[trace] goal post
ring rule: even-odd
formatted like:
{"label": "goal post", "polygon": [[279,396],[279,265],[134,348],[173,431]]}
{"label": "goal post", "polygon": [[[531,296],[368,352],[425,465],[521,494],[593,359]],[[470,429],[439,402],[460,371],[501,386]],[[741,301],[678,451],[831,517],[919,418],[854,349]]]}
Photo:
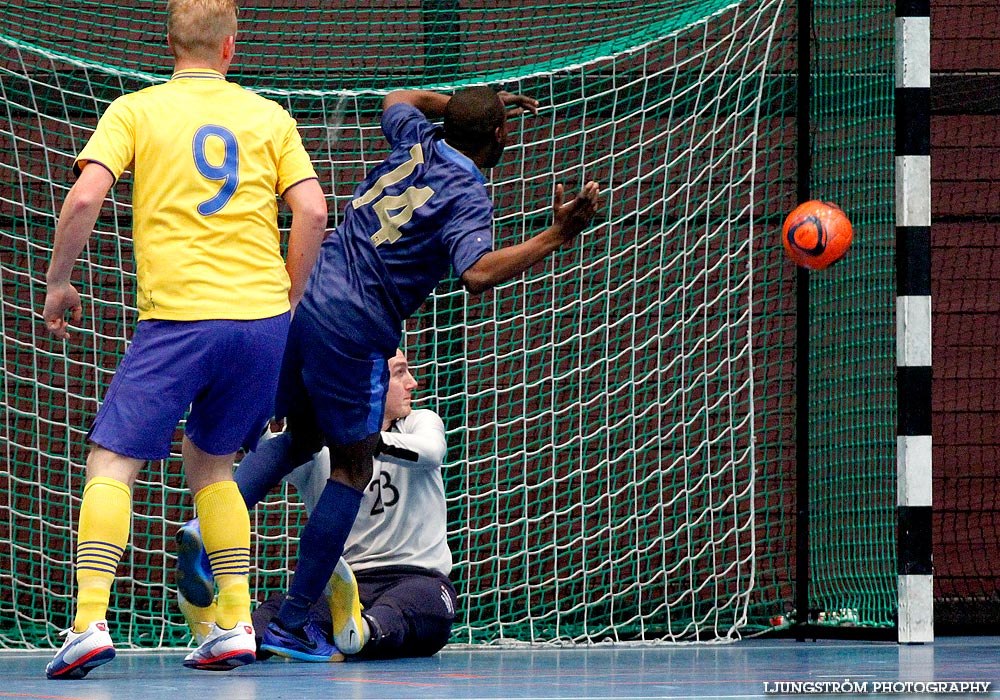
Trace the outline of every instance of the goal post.
{"label": "goal post", "polygon": [[[449,89],[482,82],[540,99],[540,114],[516,120],[506,158],[489,175],[488,191],[496,204],[495,243],[510,245],[549,225],[554,184],[573,190],[590,178],[602,183],[604,201],[596,224],[567,249],[518,279],[476,298],[446,280],[406,325],[403,343],[419,382],[418,404],[441,413],[450,443],[444,470],[459,603],[452,641],[470,643],[732,640],[782,626],[794,615],[794,277],[776,234],[794,199],[795,15],[787,2],[663,2],[481,3],[425,0],[391,15],[372,9],[249,9],[241,13],[238,59],[228,77],[283,104],[295,118],[321,178],[335,225],[355,186],[388,149],[379,129],[380,97],[395,87]],[[56,215],[72,181],[71,164],[111,99],[169,77],[169,58],[158,40],[164,16],[160,3],[70,17],[40,2],[25,3],[39,22],[0,25],[0,193],[4,419],[0,490],[0,647],[51,647],[72,613],[74,522],[82,493],[85,434],[135,325],[129,174],[113,189],[74,275],[84,301],[83,321],[69,344],[47,338],[39,319]],[[109,618],[125,648],[186,645],[187,633],[175,604],[173,533],[193,512],[181,475],[178,443],[172,456],[145,469],[135,489],[132,537],[115,584]],[[284,487],[253,512],[253,594],[260,601],[289,582],[305,512],[293,491]]]}

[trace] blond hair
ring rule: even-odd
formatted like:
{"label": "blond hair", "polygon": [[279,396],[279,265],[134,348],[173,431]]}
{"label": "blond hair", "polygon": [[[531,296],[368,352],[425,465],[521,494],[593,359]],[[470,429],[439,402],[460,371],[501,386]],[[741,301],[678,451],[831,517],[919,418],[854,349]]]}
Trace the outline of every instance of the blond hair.
{"label": "blond hair", "polygon": [[167,31],[175,57],[212,59],[222,42],[229,36],[236,36],[238,7],[235,0],[167,0]]}

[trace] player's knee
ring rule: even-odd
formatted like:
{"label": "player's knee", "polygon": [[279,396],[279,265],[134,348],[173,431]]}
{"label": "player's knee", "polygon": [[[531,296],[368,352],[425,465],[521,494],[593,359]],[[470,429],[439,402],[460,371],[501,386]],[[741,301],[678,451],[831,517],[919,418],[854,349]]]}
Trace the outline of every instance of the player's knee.
{"label": "player's knee", "polygon": [[331,473],[331,478],[351,485],[358,490],[364,490],[372,479],[374,454],[380,439],[380,434],[376,433],[362,440],[350,444],[330,445]]}
{"label": "player's knee", "polygon": [[290,463],[297,466],[311,460],[315,454],[321,450],[324,445],[323,437],[320,434],[309,431],[297,430],[293,431],[290,429],[285,434],[289,442],[288,446],[290,458]]}
{"label": "player's knee", "polygon": [[355,466],[352,470],[353,482],[353,486],[360,491],[364,491],[373,478],[373,467],[370,461],[366,464],[363,463]]}
{"label": "player's knee", "polygon": [[446,645],[450,638],[451,633],[452,621],[440,619],[437,620],[425,630],[419,645],[420,655],[425,656],[430,656],[438,652]]}

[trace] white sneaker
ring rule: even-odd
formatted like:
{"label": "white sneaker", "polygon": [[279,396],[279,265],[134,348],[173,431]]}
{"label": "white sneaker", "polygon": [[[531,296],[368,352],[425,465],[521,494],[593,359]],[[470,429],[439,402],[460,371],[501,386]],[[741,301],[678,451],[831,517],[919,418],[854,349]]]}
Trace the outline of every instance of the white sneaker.
{"label": "white sneaker", "polygon": [[356,579],[348,563],[341,556],[327,585],[326,595],[333,622],[333,641],[340,652],[347,655],[357,654],[367,642],[364,632],[365,627],[361,612],[362,608]]}
{"label": "white sneaker", "polygon": [[212,622],[210,630],[198,648],[187,655],[182,664],[190,668],[214,671],[227,671],[237,667],[253,663],[256,658],[256,646],[254,630],[251,623],[240,622],[232,629],[222,629]]}
{"label": "white sneaker", "polygon": [[93,669],[112,660],[116,654],[106,620],[92,622],[84,632],[76,633],[70,628],[59,634],[67,638],[54,658],[46,667],[46,676],[50,679],[82,679]]}

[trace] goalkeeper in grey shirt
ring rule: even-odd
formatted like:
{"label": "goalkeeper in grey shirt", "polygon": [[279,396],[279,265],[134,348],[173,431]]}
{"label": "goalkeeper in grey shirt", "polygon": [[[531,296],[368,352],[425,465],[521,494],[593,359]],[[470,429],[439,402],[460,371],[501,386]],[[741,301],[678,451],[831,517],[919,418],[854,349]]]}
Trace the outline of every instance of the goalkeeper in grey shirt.
{"label": "goalkeeper in grey shirt", "polygon": [[[327,592],[328,610],[313,610],[323,626],[332,613],[333,640],[342,653],[350,653],[358,646],[350,638],[354,600],[362,603],[359,658],[392,658],[433,655],[447,643],[455,614],[456,592],[449,578],[453,559],[447,543],[446,503],[441,468],[447,448],[442,420],[433,410],[411,409],[412,392],[417,386],[402,352],[398,351],[389,361],[389,381],[379,450],[375,456],[372,479],[365,490],[362,504]],[[329,457],[325,449],[311,462],[297,468],[285,479],[295,485],[310,513],[330,477]],[[280,604],[280,595],[259,607],[253,615],[255,628],[263,629]],[[357,580],[357,593],[352,593],[350,569]]]}
{"label": "goalkeeper in grey shirt", "polygon": [[[380,659],[433,655],[447,643],[455,615],[456,592],[449,578],[453,559],[447,543],[446,505],[441,469],[446,450],[444,427],[440,417],[431,410],[411,409],[412,391],[418,386],[401,351],[389,360],[389,378],[379,451],[375,456],[372,480],[366,488],[361,507],[324,598],[313,607],[310,613],[343,654],[364,658]],[[298,467],[284,479],[295,485],[310,514],[330,475],[329,456],[325,448],[313,460]],[[197,638],[212,615],[211,608],[197,608],[180,595],[180,607]],[[259,637],[279,608],[284,595],[276,594],[253,611],[253,623]],[[209,587],[205,594],[211,597],[211,582],[189,561],[188,586],[196,581]],[[272,450],[288,439],[284,433],[270,439]],[[269,656],[267,651],[258,651],[258,660]],[[242,476],[237,468],[236,481]]]}

